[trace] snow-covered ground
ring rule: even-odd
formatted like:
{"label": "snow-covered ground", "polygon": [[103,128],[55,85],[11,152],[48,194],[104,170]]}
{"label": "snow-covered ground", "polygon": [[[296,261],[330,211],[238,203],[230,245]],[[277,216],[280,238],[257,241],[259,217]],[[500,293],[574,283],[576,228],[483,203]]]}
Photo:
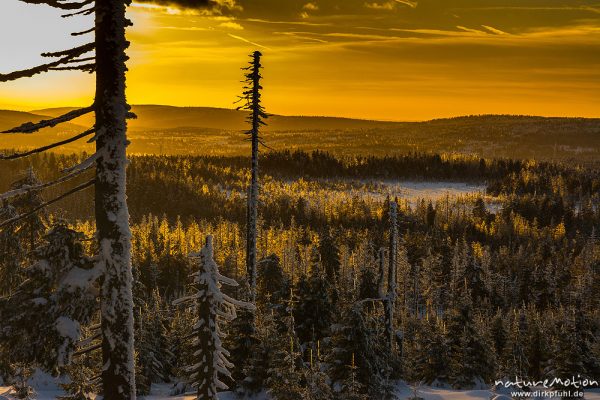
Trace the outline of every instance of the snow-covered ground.
{"label": "snow-covered ground", "polygon": [[[417,395],[425,400],[487,400],[491,398],[492,393],[488,390],[455,390],[422,386],[419,389]],[[41,400],[51,400],[64,393],[58,387],[58,382],[53,378],[42,373],[36,372],[31,382],[36,391],[36,399]],[[145,397],[145,400],[192,400],[196,398],[193,394],[176,396],[169,396],[170,389],[171,385],[167,384],[153,385],[152,394]],[[410,399],[413,395],[413,389],[404,383],[399,383],[396,392],[397,399],[401,400]],[[0,387],[0,400],[15,400],[9,387]],[[586,391],[585,396],[585,400],[600,400],[600,390]],[[229,392],[223,392],[219,394],[219,400],[237,400],[236,396]],[[250,400],[269,400],[268,395],[262,394]],[[504,395],[500,395],[495,399],[500,400],[508,400],[511,396]]]}
{"label": "snow-covered ground", "polygon": [[460,182],[424,182],[402,181],[381,181],[377,182],[369,182],[368,186],[372,188],[364,194],[377,198],[382,198],[389,195],[392,198],[396,197],[404,201],[408,202],[411,206],[415,206],[419,200],[423,200],[434,202],[450,198],[462,197],[472,195],[485,195],[485,186],[475,184]]}

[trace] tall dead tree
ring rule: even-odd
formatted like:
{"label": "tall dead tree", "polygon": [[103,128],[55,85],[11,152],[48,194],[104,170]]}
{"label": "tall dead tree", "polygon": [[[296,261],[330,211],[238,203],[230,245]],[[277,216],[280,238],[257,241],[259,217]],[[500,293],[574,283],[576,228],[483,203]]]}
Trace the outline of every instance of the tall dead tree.
{"label": "tall dead tree", "polygon": [[244,73],[244,90],[240,99],[246,103],[237,110],[242,110],[251,111],[247,121],[251,124],[251,129],[246,132],[251,142],[251,182],[248,192],[247,215],[247,230],[246,234],[247,238],[246,265],[251,291],[251,300],[254,305],[256,298],[257,262],[257,227],[259,192],[259,184],[258,180],[259,168],[258,162],[259,152],[259,145],[263,144],[260,134],[260,127],[266,125],[264,121],[268,116],[261,103],[262,89],[260,82],[262,78],[260,71],[262,69],[261,60],[262,52],[256,51],[251,54],[251,60],[248,67],[243,68]]}
{"label": "tall dead tree", "polygon": [[96,123],[96,149],[99,156],[96,163],[95,213],[100,252],[99,262],[104,269],[101,291],[101,308],[102,352],[103,360],[102,383],[104,398],[112,400],[124,399],[134,399],[136,395],[135,382],[133,312],[131,257],[131,234],[129,226],[129,216],[126,198],[127,132],[126,120],[129,109],[125,96],[126,50],[130,44],[125,37],[125,29],[130,23],[124,14],[131,0],[95,0],[96,63],[96,96],[95,101]]}
{"label": "tall dead tree", "polygon": [[95,184],[95,200],[97,232],[99,247],[98,267],[102,272],[101,305],[103,370],[101,374],[104,398],[112,400],[135,399],[134,350],[130,254],[130,241],[129,218],[125,192],[126,184],[126,120],[129,108],[125,96],[126,50],[129,44],[125,38],[125,29],[130,23],[125,16],[126,7],[130,4],[130,0],[20,0],[25,3],[47,5],[67,12],[63,17],[95,14],[95,26],[83,32],[74,32],[73,37],[93,33],[96,40],[67,50],[41,54],[54,60],[29,69],[0,75],[0,83],[55,70],[76,70],[96,73],[96,98],[91,106],[69,112],[58,117],[33,123],[27,123],[4,132],[29,134],[47,127],[53,127],[92,112],[96,113],[96,122],[94,127],[69,139],[24,152],[2,155],[0,159],[16,159],[49,150],[94,134],[90,141],[96,141],[96,153],[82,163],[64,171],[64,175],[55,181],[15,190],[1,195],[4,200],[28,192],[38,191],[70,181],[95,166],[95,178],[41,205],[35,210],[0,223],[0,229],[18,222],[43,208],[90,186]]}

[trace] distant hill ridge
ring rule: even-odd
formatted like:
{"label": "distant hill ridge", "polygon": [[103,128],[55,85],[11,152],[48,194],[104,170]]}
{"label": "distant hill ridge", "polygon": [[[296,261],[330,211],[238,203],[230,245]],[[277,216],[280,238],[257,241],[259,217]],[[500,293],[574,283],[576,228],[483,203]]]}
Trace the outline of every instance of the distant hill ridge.
{"label": "distant hill ridge", "polygon": [[[600,119],[502,115],[476,115],[417,122],[386,122],[334,117],[273,115],[268,120],[263,135],[270,148],[278,150],[321,150],[344,155],[393,155],[411,151],[424,152],[473,154],[485,157],[499,157],[586,161],[600,161]],[[248,129],[247,113],[231,109],[203,107],[180,107],[156,105],[133,105],[132,110],[139,118],[129,121],[130,154],[193,154],[238,155],[248,153],[248,143],[242,133]],[[89,114],[61,126],[30,135],[0,135],[0,149],[26,149],[65,139],[94,125],[94,115]],[[0,111],[0,130],[5,130],[29,121],[35,121],[64,114],[74,108],[63,107],[36,110],[29,113],[17,111]],[[79,141],[62,148],[62,152],[92,151],[94,146]]]}
{"label": "distant hill ridge", "polygon": [[[231,109],[207,107],[183,107],[156,105],[133,105],[132,110],[139,118],[129,121],[129,127],[133,130],[158,130],[184,128],[201,128],[229,130],[242,130],[249,129],[246,120],[247,112]],[[267,131],[290,130],[337,129],[357,129],[391,127],[399,123],[334,117],[308,116],[288,116],[272,115],[268,120]],[[36,110],[31,112],[38,115],[59,116],[75,108],[69,107]],[[86,125],[93,123],[92,115],[88,115],[73,122]]]}

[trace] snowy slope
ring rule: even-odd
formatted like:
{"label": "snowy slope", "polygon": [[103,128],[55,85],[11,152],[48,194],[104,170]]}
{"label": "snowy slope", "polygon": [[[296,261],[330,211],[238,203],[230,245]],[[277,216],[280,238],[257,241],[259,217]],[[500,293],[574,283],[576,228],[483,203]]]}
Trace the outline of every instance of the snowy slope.
{"label": "snowy slope", "polygon": [[[490,390],[456,390],[428,387],[424,386],[419,388],[418,396],[426,400],[489,400],[491,396]],[[36,399],[41,400],[51,400],[63,393],[58,387],[56,379],[42,373],[36,372],[31,382],[37,392]],[[153,385],[152,390],[152,395],[144,397],[145,400],[194,400],[195,396],[193,394],[170,397],[169,393],[171,385],[167,384]],[[412,389],[404,383],[398,383],[396,395],[399,400],[409,399],[413,394]],[[0,400],[15,400],[9,387],[0,387]],[[600,400],[600,390],[586,391],[585,400]],[[223,392],[219,394],[219,400],[238,400],[231,392]],[[265,394],[246,400],[269,400]],[[496,398],[498,400],[507,400],[511,397],[503,395]]]}

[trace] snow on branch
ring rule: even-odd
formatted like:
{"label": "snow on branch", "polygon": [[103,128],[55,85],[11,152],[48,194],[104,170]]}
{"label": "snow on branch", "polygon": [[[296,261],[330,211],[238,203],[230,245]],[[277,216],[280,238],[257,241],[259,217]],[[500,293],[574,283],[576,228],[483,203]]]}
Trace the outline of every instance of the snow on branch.
{"label": "snow on branch", "polygon": [[91,158],[88,158],[87,160],[73,168],[68,174],[61,177],[53,181],[37,185],[29,186],[24,186],[24,187],[0,194],[0,200],[8,199],[31,192],[36,192],[47,188],[52,187],[70,180],[74,178],[92,166]]}
{"label": "snow on branch", "polygon": [[193,327],[192,338],[193,354],[197,362],[185,369],[190,375],[193,387],[197,388],[197,398],[208,399],[216,399],[217,389],[228,389],[226,385],[218,378],[219,374],[231,378],[229,370],[234,365],[226,358],[231,354],[223,347],[222,340],[223,333],[219,325],[225,321],[230,321],[236,318],[236,306],[251,310],[255,309],[254,304],[238,301],[224,294],[221,290],[221,285],[237,286],[237,282],[219,274],[219,268],[214,259],[213,236],[207,236],[205,245],[199,253],[190,254],[199,268],[198,273],[194,274],[193,293],[175,302],[174,304],[193,303],[199,315]]}
{"label": "snow on branch", "polygon": [[51,205],[73,194],[83,190],[95,184],[95,179],[94,179],[82,184],[55,198],[42,204],[28,212],[0,223],[0,230],[15,223],[27,218],[36,213],[42,209]]}
{"label": "snow on branch", "polygon": [[73,166],[63,170],[62,172],[65,173],[70,173],[76,171],[81,171],[85,170],[89,168],[97,161],[100,156],[100,152],[96,152],[88,158],[79,164]]}
{"label": "snow on branch", "polygon": [[75,70],[82,71],[91,73],[95,72],[96,68],[96,67],[95,63],[88,63],[90,64],[85,64],[73,66],[66,66],[50,68],[50,70],[57,71],[77,71]]}
{"label": "snow on branch", "polygon": [[95,0],[85,0],[78,2],[69,2],[65,0],[19,0],[22,2],[30,4],[43,5],[47,5],[56,8],[64,10],[77,10],[87,5],[94,3]]}
{"label": "snow on branch", "polygon": [[41,56],[49,58],[62,57],[69,57],[69,59],[74,58],[91,51],[95,49],[95,43],[92,42],[70,49],[54,52],[46,52],[41,54]]}
{"label": "snow on branch", "polygon": [[22,78],[31,77],[37,74],[47,72],[68,62],[88,52],[92,51],[95,47],[95,43],[88,43],[88,44],[64,51],[52,53],[45,53],[41,56],[48,57],[63,57],[58,60],[50,63],[40,65],[24,70],[16,71],[6,74],[0,74],[0,82],[6,82],[16,80]]}
{"label": "snow on branch", "polygon": [[59,124],[70,121],[79,117],[87,114],[94,111],[94,105],[84,108],[73,110],[63,115],[47,120],[43,120],[37,123],[28,122],[21,125],[17,127],[1,132],[3,133],[33,133],[38,131],[43,128],[54,127]]}
{"label": "snow on branch", "polygon": [[84,132],[72,137],[68,139],[44,146],[35,149],[20,153],[16,153],[8,155],[0,154],[0,160],[12,160],[22,158],[51,149],[76,141],[82,138],[90,135],[96,132],[93,128]]}

